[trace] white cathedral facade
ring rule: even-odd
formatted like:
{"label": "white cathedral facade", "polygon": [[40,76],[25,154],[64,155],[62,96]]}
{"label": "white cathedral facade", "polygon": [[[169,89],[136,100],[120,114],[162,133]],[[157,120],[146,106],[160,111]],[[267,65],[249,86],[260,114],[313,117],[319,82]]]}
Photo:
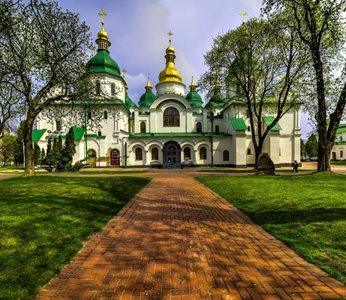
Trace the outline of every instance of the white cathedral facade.
{"label": "white cathedral facade", "polygon": [[[121,73],[118,65],[112,58],[109,51],[110,43],[103,24],[96,41],[98,48],[97,52],[87,64],[87,73],[95,84],[96,94],[108,96],[102,105],[95,106],[101,118],[96,128],[86,129],[86,126],[73,126],[76,148],[74,162],[85,160],[92,167],[180,167],[182,163],[201,165],[244,167],[255,165],[255,156],[245,106],[236,96],[227,99],[222,95],[220,82],[216,81],[212,97],[204,105],[193,79],[188,89],[184,84],[180,73],[175,65],[175,50],[170,43],[165,53],[166,65],[159,75],[159,80],[154,89],[149,80],[137,105],[128,96],[126,82]],[[263,152],[268,153],[277,166],[291,165],[296,159],[300,163],[300,109],[298,105],[289,111],[271,131],[265,142]],[[49,136],[58,134],[65,135],[71,126],[64,118],[52,119],[43,114],[36,120],[36,128],[33,133],[33,140],[42,148],[46,148]],[[264,118],[264,126],[271,124],[273,117],[269,115]],[[88,118],[92,118],[93,109],[88,112]]]}

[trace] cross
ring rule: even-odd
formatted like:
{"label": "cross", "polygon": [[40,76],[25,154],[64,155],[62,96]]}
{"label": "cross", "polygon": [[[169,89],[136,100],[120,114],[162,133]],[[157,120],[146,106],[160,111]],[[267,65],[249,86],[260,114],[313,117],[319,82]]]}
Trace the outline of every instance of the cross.
{"label": "cross", "polygon": [[123,78],[125,79],[126,73],[127,72],[125,68],[122,69]]}
{"label": "cross", "polygon": [[150,80],[150,73],[147,73],[147,78],[149,82]]}
{"label": "cross", "polygon": [[171,41],[173,34],[171,31],[171,29],[168,33],[169,39],[169,44],[171,44],[172,40]]}
{"label": "cross", "polygon": [[104,19],[106,15],[107,17],[107,15],[104,11],[102,8],[98,14],[101,18],[101,22],[103,26],[104,24]]}
{"label": "cross", "polygon": [[246,11],[244,9],[240,14],[242,18],[242,20],[243,24],[246,20],[246,16],[248,15]]}

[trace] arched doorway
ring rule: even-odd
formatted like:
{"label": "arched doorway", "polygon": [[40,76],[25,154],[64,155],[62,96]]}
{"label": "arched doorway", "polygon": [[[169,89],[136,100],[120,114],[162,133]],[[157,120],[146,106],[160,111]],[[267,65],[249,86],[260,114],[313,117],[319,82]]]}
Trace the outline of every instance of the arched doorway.
{"label": "arched doorway", "polygon": [[89,149],[87,152],[87,165],[90,167],[95,167],[96,165],[96,157],[97,159],[96,151],[93,149]]}
{"label": "arched doorway", "polygon": [[167,168],[178,168],[180,167],[181,159],[181,149],[180,145],[177,142],[171,141],[165,144],[163,148],[163,166]]}
{"label": "arched doorway", "polygon": [[118,149],[112,149],[110,155],[110,165],[114,167],[116,167],[120,166],[120,154]]}

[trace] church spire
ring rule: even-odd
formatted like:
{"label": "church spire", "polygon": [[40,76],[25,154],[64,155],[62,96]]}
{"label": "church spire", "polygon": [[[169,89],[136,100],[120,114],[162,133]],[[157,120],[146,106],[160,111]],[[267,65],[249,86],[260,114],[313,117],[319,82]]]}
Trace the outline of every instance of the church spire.
{"label": "church spire", "polygon": [[194,80],[194,76],[192,76],[192,78],[190,86],[190,91],[196,91],[197,85]]}
{"label": "church spire", "polygon": [[146,91],[148,92],[152,91],[153,88],[150,81],[150,75],[148,72],[147,80],[148,78],[147,83],[145,87]]}
{"label": "church spire", "polygon": [[105,30],[104,27],[104,19],[107,15],[101,8],[101,10],[98,14],[101,18],[101,25],[102,25],[101,29],[98,33],[96,42],[98,45],[98,50],[105,50],[107,51],[111,44],[108,39],[108,34]]}

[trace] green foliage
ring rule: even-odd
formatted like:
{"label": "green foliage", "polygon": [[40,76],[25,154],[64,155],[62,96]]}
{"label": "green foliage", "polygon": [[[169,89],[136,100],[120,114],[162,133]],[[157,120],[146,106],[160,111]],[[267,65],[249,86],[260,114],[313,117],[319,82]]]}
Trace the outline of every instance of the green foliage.
{"label": "green foliage", "polygon": [[7,165],[11,163],[14,159],[14,153],[16,142],[16,137],[12,135],[4,135],[4,136],[1,141],[0,148],[0,159],[1,157],[0,163],[4,164],[2,165]]}
{"label": "green foliage", "polygon": [[[72,167],[73,156],[76,152],[74,138],[73,128],[71,127],[66,136],[65,144],[62,150],[61,161],[58,170],[70,170]],[[76,164],[75,169],[79,168]]]}
{"label": "green foliage", "polygon": [[34,146],[34,164],[36,165],[40,165],[41,163],[41,150],[37,143],[35,143]]}
{"label": "green foliage", "polygon": [[52,137],[49,137],[48,139],[47,150],[45,160],[45,164],[50,167],[54,165],[54,161],[52,145]]}
{"label": "green foliage", "polygon": [[14,149],[14,163],[17,165],[22,165],[24,162],[23,143],[23,135],[24,121],[21,121],[20,124],[19,128],[16,135],[16,141]]}
{"label": "green foliage", "polygon": [[283,241],[309,261],[321,267],[338,279],[346,283],[346,197],[345,175],[329,174],[315,174],[313,175],[291,176],[259,176],[233,177],[201,177],[197,179],[239,208],[253,220],[276,237]]}
{"label": "green foliage", "polygon": [[311,134],[308,139],[305,145],[306,151],[306,153],[309,158],[316,157],[317,157],[318,153],[318,143],[317,138],[315,134]]}
{"label": "green foliage", "polygon": [[41,165],[45,165],[46,164],[45,161],[46,156],[45,151],[45,150],[43,147],[41,151],[40,161]]}
{"label": "green foliage", "polygon": [[0,299],[29,299],[65,265],[66,265],[79,250],[90,235],[99,230],[141,189],[150,181],[145,178],[124,177],[100,178],[83,178],[40,176],[21,178],[5,179],[0,181],[0,194],[7,196],[0,198],[0,243],[1,247],[0,258],[1,263],[0,274]]}

